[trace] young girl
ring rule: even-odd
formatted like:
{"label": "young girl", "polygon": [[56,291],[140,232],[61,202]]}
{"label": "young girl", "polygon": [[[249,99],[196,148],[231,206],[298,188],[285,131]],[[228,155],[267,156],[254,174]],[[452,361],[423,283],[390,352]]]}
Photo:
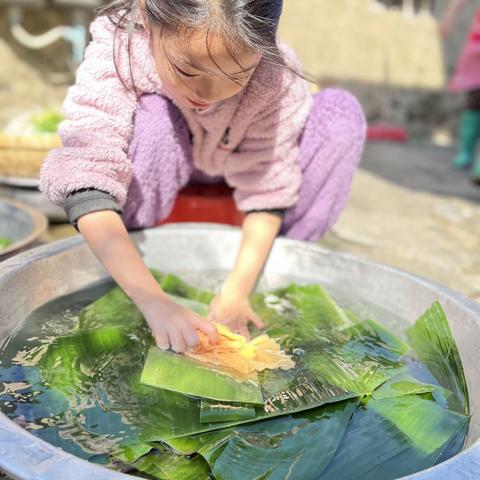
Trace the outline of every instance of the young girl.
{"label": "young girl", "polygon": [[[116,0],[91,25],[92,40],[63,107],[66,119],[59,128],[64,146],[51,152],[41,170],[41,189],[55,204],[64,205],[71,222],[77,227],[96,256],[144,314],[159,347],[181,352],[198,344],[197,330],[205,332],[214,343],[218,335],[212,321],[228,323],[233,329],[246,335],[249,320],[261,328],[262,322],[254,313],[248,301],[278,233],[297,239],[316,240],[336,222],[345,202],[364,144],[366,126],[362,110],[354,97],[340,90],[326,90],[311,98],[292,52],[276,40],[282,0],[138,0]],[[127,228],[149,228],[170,214],[177,192],[191,180],[213,182],[223,178],[233,189],[237,207],[246,213],[242,229],[243,235],[236,262],[217,297],[213,300],[208,321],[169,300],[152,277],[127,233]]]}
{"label": "young girl", "polygon": [[[474,17],[471,29],[467,37],[449,88],[454,92],[466,92],[467,96],[465,110],[462,115],[460,126],[460,143],[458,152],[453,161],[453,166],[457,168],[467,168],[473,163],[472,180],[480,184],[480,157],[474,162],[474,153],[476,144],[480,136],[480,8]],[[450,34],[459,12],[471,2],[471,0],[453,0],[449,5],[440,26],[441,34],[446,37]]]}

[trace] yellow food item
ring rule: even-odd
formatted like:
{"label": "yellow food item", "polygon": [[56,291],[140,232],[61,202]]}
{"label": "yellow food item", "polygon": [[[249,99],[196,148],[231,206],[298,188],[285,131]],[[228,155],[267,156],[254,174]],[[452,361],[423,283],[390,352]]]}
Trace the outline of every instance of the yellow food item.
{"label": "yellow food item", "polygon": [[264,334],[250,341],[241,335],[236,334],[223,324],[216,324],[219,337],[219,342],[216,344],[210,344],[206,335],[199,331],[200,340],[200,344],[195,352],[186,351],[186,355],[197,360],[217,366],[235,370],[235,371],[247,377],[265,369],[275,369],[280,368],[286,370],[293,368],[295,364],[289,355],[283,351],[275,340]]}

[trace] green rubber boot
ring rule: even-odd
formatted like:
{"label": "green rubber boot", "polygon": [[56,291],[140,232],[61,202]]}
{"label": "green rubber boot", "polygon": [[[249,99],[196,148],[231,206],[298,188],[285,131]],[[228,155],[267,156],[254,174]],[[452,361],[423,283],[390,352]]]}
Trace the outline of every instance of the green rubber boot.
{"label": "green rubber boot", "polygon": [[470,166],[473,162],[475,146],[480,134],[480,110],[465,110],[462,115],[460,125],[460,143],[458,152],[452,163],[455,168],[462,169]]}

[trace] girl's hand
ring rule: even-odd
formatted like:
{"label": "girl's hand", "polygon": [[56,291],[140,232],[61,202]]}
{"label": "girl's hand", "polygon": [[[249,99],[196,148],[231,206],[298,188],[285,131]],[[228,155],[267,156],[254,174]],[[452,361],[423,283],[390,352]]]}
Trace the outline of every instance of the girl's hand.
{"label": "girl's hand", "polygon": [[248,297],[244,296],[231,296],[224,293],[216,296],[211,303],[209,319],[222,323],[228,326],[231,330],[249,338],[248,323],[250,321],[259,329],[264,327],[264,324],[251,307]]}
{"label": "girl's hand", "polygon": [[203,331],[208,337],[210,342],[214,344],[218,342],[218,335],[215,327],[212,323],[193,312],[177,304],[171,300],[165,295],[159,295],[143,302],[138,305],[151,329],[158,347],[165,350],[171,349],[178,353],[184,353],[187,349],[193,350],[199,345],[199,337],[197,331]]}
{"label": "girl's hand", "polygon": [[173,302],[160,287],[151,273],[147,268],[136,246],[130,237],[120,216],[114,211],[106,210],[87,214],[79,218],[78,227],[91,249],[117,283],[140,309],[151,329],[157,345],[163,349],[171,349],[179,353],[183,352],[187,349],[194,349],[199,343],[198,331],[204,332],[212,343],[217,343],[218,335],[215,326],[200,316]]}

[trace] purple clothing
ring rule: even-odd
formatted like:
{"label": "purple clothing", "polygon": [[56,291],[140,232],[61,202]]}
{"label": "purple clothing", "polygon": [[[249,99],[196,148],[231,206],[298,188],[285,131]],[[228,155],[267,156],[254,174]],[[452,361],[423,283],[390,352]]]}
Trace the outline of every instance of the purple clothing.
{"label": "purple clothing", "polygon": [[[234,200],[239,210],[287,208],[297,203],[301,177],[296,159],[298,155],[298,140],[311,109],[311,99],[306,81],[285,68],[261,58],[246,86],[235,95],[211,105],[208,109],[200,111],[182,106],[161,82],[150,47],[151,41],[148,30],[137,31],[129,35],[128,31],[116,28],[106,16],[100,16],[91,25],[92,40],[85,51],[85,58],[78,70],[75,84],[69,90],[62,109],[65,117],[58,130],[63,146],[51,151],[42,166],[40,174],[40,189],[55,204],[64,206],[68,196],[73,192],[92,189],[102,191],[111,196],[119,208],[124,205],[133,172],[132,163],[127,152],[132,135],[133,119],[139,96],[155,94],[170,98],[181,112],[192,134],[192,160],[196,168],[211,176],[223,176],[234,191]],[[297,57],[286,45],[279,45],[289,64],[299,69]],[[161,138],[167,143],[171,140]]]}
{"label": "purple clothing", "polygon": [[[328,89],[314,95],[312,109],[299,142],[299,154],[297,162],[302,172],[298,203],[286,210],[281,233],[291,238],[311,241],[319,239],[336,221],[345,205],[353,177],[361,157],[365,141],[366,123],[362,110],[356,99],[343,90]],[[135,114],[133,136],[129,146],[128,156],[133,164],[133,175],[124,209],[124,220],[128,228],[151,227],[170,214],[177,194],[193,177],[198,181],[199,175],[193,166],[190,133],[186,122],[180,110],[167,98],[157,95],[147,95],[142,97]]]}

